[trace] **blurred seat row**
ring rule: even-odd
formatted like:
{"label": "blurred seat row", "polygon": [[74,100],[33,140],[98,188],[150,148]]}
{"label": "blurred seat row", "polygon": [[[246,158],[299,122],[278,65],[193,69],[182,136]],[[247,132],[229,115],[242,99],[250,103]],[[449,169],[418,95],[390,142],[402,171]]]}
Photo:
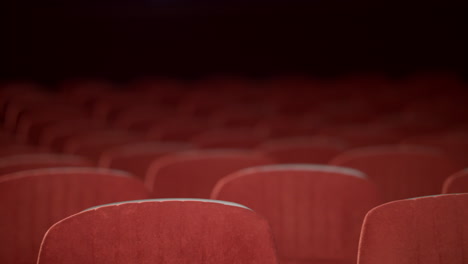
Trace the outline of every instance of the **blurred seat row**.
{"label": "blurred seat row", "polygon": [[468,245],[463,238],[468,232],[468,193],[468,181],[468,110],[465,106],[466,88],[462,82],[448,78],[426,76],[401,80],[355,77],[334,80],[286,79],[263,80],[215,79],[186,82],[171,80],[142,80],[119,86],[106,82],[76,81],[64,82],[56,90],[29,83],[8,83],[0,91],[0,263],[304,263],[319,264],[468,263]]}

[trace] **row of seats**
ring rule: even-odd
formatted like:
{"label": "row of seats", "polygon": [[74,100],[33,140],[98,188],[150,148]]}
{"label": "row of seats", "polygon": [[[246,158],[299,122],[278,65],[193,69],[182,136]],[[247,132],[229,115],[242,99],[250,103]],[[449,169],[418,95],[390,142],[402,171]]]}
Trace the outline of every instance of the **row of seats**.
{"label": "row of seats", "polygon": [[[430,249],[449,263],[462,263],[466,246],[451,229],[444,238],[433,232],[445,232],[444,221],[450,221],[460,234],[466,229],[462,195],[440,195],[432,199],[400,200],[428,195],[468,192],[468,137],[462,86],[457,82],[428,78],[394,83],[384,80],[349,79],[336,81],[280,80],[264,83],[229,80],[201,81],[189,84],[172,81],[153,80],[129,84],[126,89],[117,90],[108,83],[64,83],[60,91],[48,92],[29,84],[8,84],[0,92],[2,128],[0,132],[0,196],[1,224],[0,263],[35,263],[39,252],[39,263],[111,262],[190,263],[189,255],[203,263],[355,263],[359,251],[359,263],[405,263],[404,258],[432,264],[433,255],[425,259],[417,256]],[[451,247],[442,251],[424,246],[417,250],[413,247],[414,237],[405,237],[410,249],[400,258],[393,256],[402,249],[395,242],[409,231],[401,227],[414,224],[403,217],[394,223],[399,211],[409,206],[414,214],[422,207],[420,216],[413,219],[420,228],[418,232],[436,237]],[[234,202],[255,211],[254,217],[240,213],[242,221],[232,225],[230,211],[240,206],[219,204],[219,200]],[[78,213],[92,206],[150,198],[213,199],[206,201],[146,201],[104,206]],[[428,225],[424,218],[431,210],[450,215]],[[72,244],[91,240],[97,242],[80,251],[74,250]],[[187,224],[189,215],[199,216],[199,220]],[[385,240],[385,232],[397,235]],[[391,250],[384,255],[385,242]],[[389,262],[376,260],[383,255]],[[153,218],[157,226],[148,227]],[[162,239],[155,242],[151,233]],[[401,203],[395,210],[389,205]],[[109,241],[119,241],[118,248]],[[201,220],[213,215],[212,221]],[[369,247],[364,241],[378,245]],[[250,249],[262,247],[258,252]]]}

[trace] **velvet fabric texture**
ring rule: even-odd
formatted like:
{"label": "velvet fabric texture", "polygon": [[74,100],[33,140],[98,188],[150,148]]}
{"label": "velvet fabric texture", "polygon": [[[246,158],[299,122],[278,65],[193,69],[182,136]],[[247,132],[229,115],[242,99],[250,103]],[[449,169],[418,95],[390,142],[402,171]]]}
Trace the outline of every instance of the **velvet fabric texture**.
{"label": "velvet fabric texture", "polygon": [[191,141],[192,143],[200,148],[210,149],[217,148],[223,148],[246,149],[252,149],[259,145],[266,139],[266,135],[257,132],[253,129],[215,129],[201,134],[195,137]]}
{"label": "velvet fabric texture", "polygon": [[364,223],[361,237],[358,264],[413,264],[417,263],[432,264],[463,264],[468,263],[468,194],[453,194],[402,200],[388,203],[378,207],[369,212]]}
{"label": "velvet fabric texture", "polygon": [[170,143],[156,142],[146,142],[144,143],[126,144],[112,148],[104,152],[99,161],[99,166],[105,168],[112,168],[127,171],[141,179],[144,180],[151,164],[163,156],[186,150],[193,148],[192,144],[174,142]]}
{"label": "velvet fabric texture", "polygon": [[206,150],[204,151],[191,151],[183,152],[165,157],[158,160],[153,163],[148,171],[145,183],[153,192],[154,198],[172,198],[176,197],[193,198],[209,198],[212,190],[217,181],[229,174],[241,169],[261,165],[274,163],[266,157],[257,153],[245,151],[221,150]]}
{"label": "velvet fabric texture", "polygon": [[458,165],[448,157],[434,149],[414,146],[377,146],[351,150],[343,153],[332,160],[330,164],[334,165],[355,168],[367,174],[369,178],[378,185],[383,195],[384,201],[390,201],[421,196],[439,194],[441,190],[444,180],[458,169]]}
{"label": "velvet fabric texture", "polygon": [[81,212],[61,221],[50,228],[42,242],[38,264],[78,264],[89,263],[112,264],[248,264],[278,264],[272,236],[267,222],[256,213],[248,209],[241,207],[210,202],[192,201],[168,201],[146,200],[148,201],[133,202],[104,206]]}
{"label": "velvet fabric texture", "polygon": [[446,194],[449,193],[468,193],[468,169],[464,169],[447,178],[444,183],[442,193]]}
{"label": "velvet fabric texture", "polygon": [[334,157],[345,150],[346,144],[337,138],[325,137],[296,137],[280,139],[268,141],[258,147],[274,160],[278,163],[303,163],[322,164],[326,164]]}
{"label": "velvet fabric texture", "polygon": [[236,202],[247,206],[265,217],[269,222],[272,228],[278,248],[279,256],[284,263],[355,263],[361,225],[365,215],[369,210],[380,203],[377,187],[365,178],[363,174],[354,170],[330,166],[308,165],[275,165],[271,166],[261,166],[240,171],[226,177],[218,182],[212,193],[212,199]]}
{"label": "velvet fabric texture", "polygon": [[125,173],[91,168],[56,168],[52,169],[42,169],[20,172],[0,177],[0,263],[11,264],[31,264],[36,263],[36,259],[42,238],[48,228],[58,221],[89,207],[114,202],[149,198],[149,193],[141,182]]}
{"label": "velvet fabric texture", "polygon": [[0,158],[0,178],[8,174],[28,170],[44,168],[61,167],[87,167],[91,165],[90,161],[84,158],[79,156],[62,154],[40,153],[33,154],[28,154],[9,156]]}

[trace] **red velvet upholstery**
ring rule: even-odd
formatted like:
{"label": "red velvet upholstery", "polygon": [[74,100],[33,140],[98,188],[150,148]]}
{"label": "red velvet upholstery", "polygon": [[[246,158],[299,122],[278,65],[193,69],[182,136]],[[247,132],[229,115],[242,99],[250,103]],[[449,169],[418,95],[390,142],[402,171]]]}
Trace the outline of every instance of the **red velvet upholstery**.
{"label": "red velvet upholstery", "polygon": [[35,109],[22,114],[18,120],[16,132],[18,138],[23,142],[30,142],[34,144],[37,144],[44,128],[51,124],[66,120],[83,118],[87,115],[84,109],[77,106],[62,107],[58,106],[57,108]]}
{"label": "red velvet upholstery", "polygon": [[300,137],[296,138],[287,138],[267,141],[258,148],[267,154],[279,163],[309,163],[326,164],[334,157],[345,150],[346,144],[338,139],[329,137]]}
{"label": "red velvet upholstery", "polygon": [[385,201],[389,201],[420,196],[439,194],[444,180],[458,169],[457,164],[441,153],[433,149],[411,146],[377,146],[351,150],[341,154],[332,160],[330,164],[354,168],[362,171],[367,174],[369,178],[377,184],[382,192]]}
{"label": "red velvet upholstery", "polygon": [[251,149],[255,147],[261,143],[266,139],[266,133],[256,132],[255,130],[239,129],[240,130],[232,129],[220,129],[208,131],[197,136],[192,139],[193,143],[201,148],[228,148],[247,149]]}
{"label": "red velvet upholstery", "polygon": [[269,222],[273,230],[281,259],[288,263],[355,263],[361,225],[365,215],[369,210],[380,203],[377,187],[365,178],[364,174],[355,170],[331,166],[309,165],[274,165],[251,168],[239,171],[224,178],[218,182],[212,193],[212,199],[224,200],[244,204],[265,217]]}
{"label": "red velvet upholstery", "polygon": [[463,168],[468,166],[468,131],[452,131],[454,132],[440,133],[438,134],[421,136],[409,138],[402,142],[408,144],[413,144],[424,145],[434,147],[439,149],[443,151],[448,155],[455,159],[460,163]]}
{"label": "red velvet upholstery", "polygon": [[446,179],[443,186],[442,193],[468,193],[468,168],[454,174]]}
{"label": "red velvet upholstery", "polygon": [[139,143],[122,145],[108,150],[101,156],[99,163],[99,167],[119,169],[130,172],[139,178],[144,179],[151,164],[156,160],[166,155],[181,151],[187,150],[193,148],[192,145],[184,143],[177,143],[148,142],[144,143]]}
{"label": "red velvet upholstery", "polygon": [[42,152],[42,151],[38,149],[31,146],[25,145],[24,145],[12,144],[14,145],[0,146],[0,158],[6,157],[14,155],[26,154],[30,154]]}
{"label": "red velvet upholstery", "polygon": [[159,124],[156,124],[149,128],[146,133],[146,138],[150,140],[171,141],[188,141],[195,136],[205,131],[212,126],[204,120],[200,119],[200,120],[189,118],[182,118],[178,119],[169,121]]}
{"label": "red velvet upholstery", "polygon": [[413,264],[417,263],[432,264],[461,264],[468,263],[468,218],[468,194],[461,194],[457,195],[442,195],[390,202],[376,208],[369,212],[365,219],[361,236],[359,254],[359,264]]}
{"label": "red velvet upholstery", "polygon": [[207,264],[274,264],[278,263],[271,233],[267,222],[256,213],[246,208],[206,201],[169,201],[148,200],[144,201],[133,202],[102,206],[81,212],[61,221],[49,229],[42,243],[38,264],[78,264],[89,263],[112,264],[141,264],[145,263],[184,264],[200,263]]}
{"label": "red velvet upholstery", "polygon": [[62,167],[85,167],[90,166],[91,163],[86,159],[82,157],[73,155],[58,154],[42,153],[37,153],[35,154],[29,154],[9,156],[0,158],[0,177],[6,174],[27,170],[43,168]]}
{"label": "red velvet upholstery", "polygon": [[37,143],[41,146],[46,147],[51,149],[62,150],[57,142],[61,139],[65,139],[66,137],[75,136],[103,129],[104,125],[94,120],[85,118],[83,119],[77,119],[65,120],[58,122],[50,124],[44,127],[38,137],[38,141]]}
{"label": "red velvet upholstery", "polygon": [[161,198],[209,198],[212,189],[218,180],[229,174],[241,169],[260,165],[271,164],[272,161],[260,154],[246,151],[214,150],[206,150],[204,151],[193,151],[183,152],[165,157],[157,160],[149,168],[145,183],[153,192],[154,197]]}
{"label": "red velvet upholstery", "polygon": [[141,182],[122,172],[87,168],[55,168],[51,169],[42,169],[19,172],[0,177],[0,263],[31,264],[36,263],[36,258],[43,235],[51,225],[64,218],[92,206],[115,202],[138,199],[145,199],[150,196]]}

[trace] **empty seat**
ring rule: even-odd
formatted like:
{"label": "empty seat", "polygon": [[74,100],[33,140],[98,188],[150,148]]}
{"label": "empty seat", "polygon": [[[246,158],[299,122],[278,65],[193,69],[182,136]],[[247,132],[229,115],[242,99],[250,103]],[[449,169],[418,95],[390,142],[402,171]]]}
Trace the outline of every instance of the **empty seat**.
{"label": "empty seat", "polygon": [[271,165],[252,168],[239,171],[224,178],[218,182],[212,193],[212,199],[228,201],[244,204],[265,217],[269,222],[273,231],[282,263],[299,263],[310,264],[333,263],[355,263],[361,225],[365,215],[370,209],[379,204],[380,200],[376,186],[365,178],[365,174],[352,169],[321,165]]}
{"label": "empty seat", "polygon": [[49,227],[64,218],[90,207],[103,204],[138,199],[146,199],[150,196],[141,182],[126,173],[109,170],[101,170],[89,168],[54,168],[52,169],[41,169],[25,171],[2,176],[0,180],[0,263],[12,263],[31,264],[36,263],[36,259],[42,238]]}
{"label": "empty seat", "polygon": [[346,149],[346,143],[338,139],[330,137],[322,137],[319,136],[315,137],[297,137],[272,140],[268,141],[261,145],[260,145],[258,149],[264,152],[274,159],[278,163],[309,163],[326,164],[334,157]]}
{"label": "empty seat", "polygon": [[171,141],[188,141],[195,136],[213,127],[205,120],[200,119],[200,120],[189,118],[180,118],[175,120],[171,120],[163,123],[155,124],[149,128],[146,132],[146,138],[150,140]]}
{"label": "empty seat", "polygon": [[218,180],[229,174],[241,169],[260,165],[271,164],[271,160],[260,154],[247,151],[221,150],[206,150],[204,151],[192,151],[182,152],[164,157],[154,162],[150,167],[146,176],[145,183],[153,192],[154,197],[161,198],[172,198],[176,197],[193,198],[209,198],[212,189]]}
{"label": "empty seat", "polygon": [[0,146],[0,158],[16,155],[30,154],[43,152],[43,151],[32,146],[25,145],[13,144],[13,145]]}
{"label": "empty seat", "polygon": [[271,233],[267,222],[257,214],[249,209],[237,204],[207,200],[143,200],[95,207],[74,215],[59,222],[49,229],[42,243],[38,264],[79,264],[83,263],[122,264],[153,263],[176,264],[202,263],[207,264],[233,263],[252,264],[274,264],[278,263]]}
{"label": "empty seat", "polygon": [[116,146],[140,141],[138,135],[129,133],[125,131],[111,130],[102,130],[98,131],[92,132],[86,134],[76,135],[70,137],[64,146],[64,152],[73,154],[77,154],[88,158],[92,161],[97,164],[101,156],[106,150]]}
{"label": "empty seat", "polygon": [[64,146],[70,138],[77,137],[86,134],[94,133],[98,133],[98,131],[104,130],[105,124],[93,120],[87,119],[72,119],[70,120],[66,120],[50,124],[44,127],[38,138],[38,143],[41,147],[49,149],[58,150],[56,151],[63,150]]}
{"label": "empty seat", "polygon": [[416,263],[433,264],[461,264],[468,263],[468,241],[465,236],[468,232],[468,210],[466,210],[468,202],[468,194],[460,194],[456,195],[439,195],[391,202],[380,206],[370,211],[365,219],[361,236],[358,264],[412,264]]}
{"label": "empty seat", "polygon": [[90,161],[85,158],[79,156],[73,155],[58,154],[48,153],[33,153],[29,154],[22,154],[7,156],[0,158],[0,176],[2,177],[6,174],[27,170],[43,168],[62,167],[86,167],[91,165]]}
{"label": "empty seat", "polygon": [[251,149],[255,147],[261,143],[267,138],[267,134],[260,131],[251,130],[243,129],[235,130],[237,129],[216,129],[218,130],[213,130],[202,133],[191,140],[194,144],[201,148],[228,148],[247,149]]}
{"label": "empty seat", "polygon": [[429,146],[437,148],[445,152],[445,153],[458,161],[462,167],[468,166],[468,131],[464,130],[458,131],[454,130],[443,133],[438,133],[429,135],[425,135],[417,136],[405,139],[402,143],[405,144],[412,144]]}
{"label": "empty seat", "polygon": [[350,150],[339,155],[330,162],[334,165],[354,168],[362,171],[367,174],[370,179],[377,183],[384,196],[384,201],[389,201],[421,196],[439,194],[442,187],[443,182],[447,176],[455,172],[459,167],[458,165],[442,153],[434,149],[414,146],[376,146]]}
{"label": "empty seat", "polygon": [[139,178],[144,179],[151,164],[158,159],[166,155],[186,150],[193,148],[192,144],[173,142],[140,142],[142,143],[126,144],[122,145],[106,150],[102,155],[99,162],[98,167],[119,169],[130,172]]}
{"label": "empty seat", "polygon": [[468,193],[468,169],[464,169],[464,170],[458,172],[452,175],[446,179],[443,186],[442,193]]}

